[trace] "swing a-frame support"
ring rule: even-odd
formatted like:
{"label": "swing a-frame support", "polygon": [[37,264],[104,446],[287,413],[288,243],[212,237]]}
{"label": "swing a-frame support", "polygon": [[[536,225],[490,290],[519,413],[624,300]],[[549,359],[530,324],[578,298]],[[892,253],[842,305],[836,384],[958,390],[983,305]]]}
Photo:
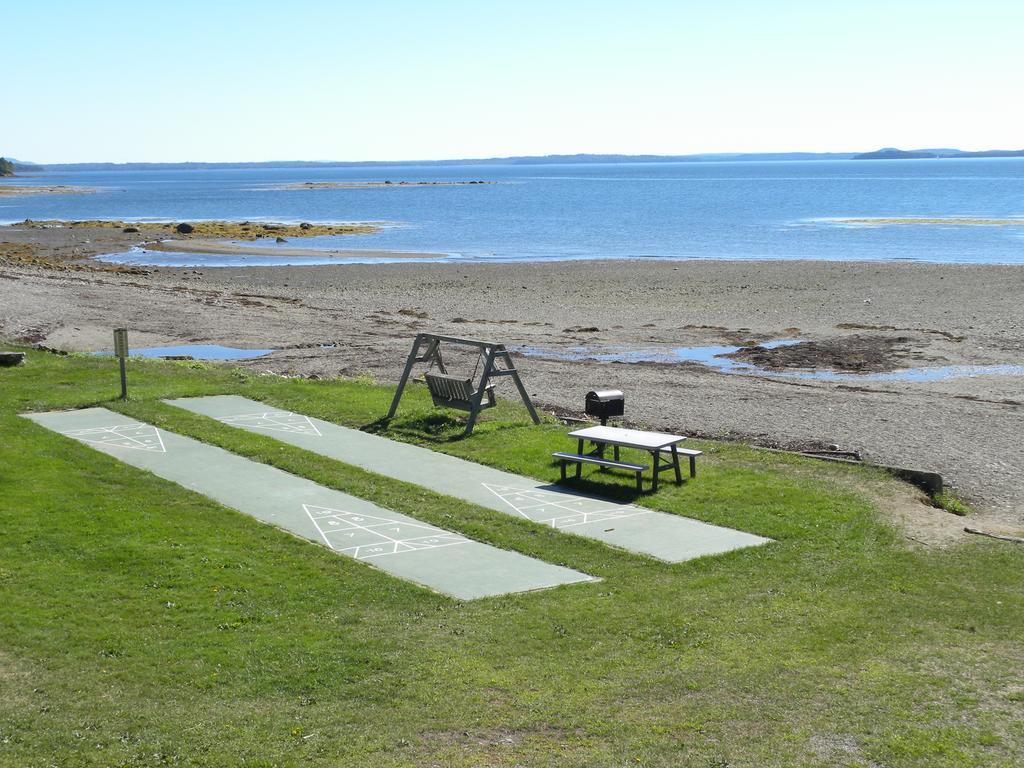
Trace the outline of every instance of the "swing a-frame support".
{"label": "swing a-frame support", "polygon": [[[435,405],[463,410],[469,413],[464,435],[471,434],[480,412],[497,404],[493,392],[493,380],[498,377],[511,377],[534,423],[539,425],[540,419],[519,376],[511,356],[503,344],[425,333],[420,333],[416,337],[388,413],[389,419],[394,417],[404,390],[414,367],[418,363],[428,363],[431,368],[424,377]],[[448,374],[441,353],[441,344],[456,346],[474,347],[479,350],[482,364],[477,367],[482,370],[478,379],[475,372],[470,378],[462,378]]]}

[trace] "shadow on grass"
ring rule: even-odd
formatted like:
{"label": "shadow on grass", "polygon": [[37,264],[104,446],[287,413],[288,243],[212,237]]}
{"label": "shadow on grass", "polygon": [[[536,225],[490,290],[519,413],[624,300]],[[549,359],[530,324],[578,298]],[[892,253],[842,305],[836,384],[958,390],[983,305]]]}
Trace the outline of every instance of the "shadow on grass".
{"label": "shadow on grass", "polygon": [[360,426],[362,431],[383,436],[406,437],[425,444],[438,444],[459,442],[476,435],[520,428],[525,425],[518,422],[493,421],[483,418],[477,421],[472,435],[466,435],[466,419],[443,410],[435,409],[404,414],[390,418],[385,416]]}
{"label": "shadow on grass", "polygon": [[[606,471],[596,471],[587,477],[576,478],[572,473],[568,474],[566,480],[553,481],[544,489],[555,491],[591,496],[597,496],[626,503],[631,503],[639,499],[656,496],[658,492],[653,489],[650,479],[645,476],[643,490],[637,490],[634,484],[625,485],[614,482],[601,482],[590,478],[604,478],[621,477]],[[675,481],[659,480],[659,491],[668,485],[676,485]],[[558,464],[553,462],[551,467],[558,468]],[[688,481],[684,477],[683,486]]]}
{"label": "shadow on grass", "polygon": [[359,429],[364,432],[372,434],[381,434],[385,433],[389,430],[392,420],[390,417],[384,416],[373,421],[359,426]]}
{"label": "shadow on grass", "polygon": [[442,411],[437,410],[409,414],[391,418],[383,417],[360,427],[362,431],[374,434],[385,435],[390,432],[414,437],[434,442],[451,442],[465,438],[465,421]]}
{"label": "shadow on grass", "polygon": [[[465,435],[465,421],[441,410],[430,410],[389,418],[385,416],[361,426],[361,431],[386,437],[409,438],[424,446],[458,443],[473,437]],[[649,478],[644,478],[644,490],[638,491],[634,484],[625,485],[615,481],[623,475],[616,475],[607,469],[594,470],[591,475],[576,478],[571,470],[565,481],[553,481],[548,490],[578,494],[582,496],[595,495],[626,503],[655,495]],[[478,422],[478,436],[500,432],[512,432],[530,424],[491,422]],[[559,466],[555,460],[548,465],[557,471]],[[660,485],[666,485],[672,481],[661,480]],[[516,442],[515,437],[509,437],[512,443]]]}

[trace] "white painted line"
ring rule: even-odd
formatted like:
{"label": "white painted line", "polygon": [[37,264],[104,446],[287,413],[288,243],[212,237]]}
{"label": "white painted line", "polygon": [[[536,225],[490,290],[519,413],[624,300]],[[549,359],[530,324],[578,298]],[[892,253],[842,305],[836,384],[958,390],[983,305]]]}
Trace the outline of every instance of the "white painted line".
{"label": "white painted line", "polygon": [[528,520],[533,521],[533,519],[523,510],[538,506],[546,506],[546,502],[541,502],[523,507],[515,505],[505,497],[502,492],[513,492],[513,495],[518,495],[524,492],[502,486],[492,486],[485,482],[481,484],[489,491],[499,498],[523,517]]}
{"label": "white painted line", "polygon": [[[469,538],[425,524],[382,518],[312,505],[302,504],[303,508],[328,547],[335,551],[348,554],[356,559],[363,559],[470,543]],[[338,548],[328,534],[361,531],[381,540],[373,543]],[[402,531],[411,529],[420,535],[401,537]],[[322,523],[345,525],[339,528],[325,528]],[[393,536],[383,531],[384,527],[399,535]]]}
{"label": "white painted line", "polygon": [[[357,559],[368,559],[406,552],[418,551],[426,549],[437,549],[462,544],[469,543],[469,539],[461,539],[454,541],[437,543],[433,543],[428,546],[421,546],[417,545],[398,550],[399,545],[396,543],[395,551],[366,554],[360,552],[356,555]],[[363,545],[355,549],[360,550],[365,550],[375,545]],[[407,542],[402,542],[402,545],[407,545]],[[409,540],[415,543],[417,540]]]}
{"label": "white painted line", "polygon": [[573,519],[569,517],[563,518],[558,518],[548,521],[554,528],[562,529],[569,528],[596,522],[609,522],[642,515],[652,514],[654,510],[644,510],[636,509],[635,511],[628,513],[607,516],[593,519],[589,519],[587,515],[583,515],[584,519],[577,522],[561,522]]}
{"label": "white painted line", "polygon": [[263,429],[322,437],[321,433],[307,416],[283,411],[270,411],[257,413],[217,418],[221,422],[231,426],[244,425],[259,429]]}
{"label": "white painted line", "polygon": [[166,453],[166,448],[158,429],[150,425],[138,423],[131,423],[105,427],[60,431],[63,435],[91,443],[131,449]]}
{"label": "white painted line", "polygon": [[[579,526],[594,522],[604,522],[653,513],[655,510],[648,510],[630,505],[615,506],[594,510],[581,509],[580,506],[590,503],[602,504],[601,500],[575,497],[566,498],[569,494],[531,489],[518,489],[505,486],[493,486],[487,483],[481,484],[524,517],[534,522],[550,525],[554,528],[559,529]],[[554,507],[572,514],[543,519],[531,518],[527,511],[540,507]],[[524,505],[514,503],[515,497],[535,499],[539,497],[546,500],[538,503]]]}

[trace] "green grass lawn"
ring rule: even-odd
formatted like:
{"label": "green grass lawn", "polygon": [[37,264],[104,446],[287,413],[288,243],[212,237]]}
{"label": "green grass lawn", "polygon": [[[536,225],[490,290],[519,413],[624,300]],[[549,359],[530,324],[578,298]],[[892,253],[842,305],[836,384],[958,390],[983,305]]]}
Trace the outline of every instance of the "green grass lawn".
{"label": "green grass lawn", "polygon": [[[638,503],[771,537],[771,545],[671,566],[371,474],[162,404],[158,398],[233,392],[348,425],[363,426],[536,478],[557,478],[549,453],[572,445],[555,421],[535,428],[508,403],[490,412],[473,437],[460,441],[453,414],[432,410],[422,388],[412,387],[394,424],[380,424],[393,390],[364,381],[291,380],[196,364],[131,361],[131,400],[118,402],[115,361],[32,352],[25,366],[0,370],[0,766],[887,766],[1020,766],[1024,760],[1024,547],[979,538],[944,550],[920,547],[889,525],[870,500],[890,480],[866,468],[828,465],[707,442],[697,480],[640,497]],[[272,528],[17,417],[23,411],[99,405],[208,442],[486,542],[602,577],[598,582],[460,604]],[[588,487],[630,499],[631,477],[589,473]]]}

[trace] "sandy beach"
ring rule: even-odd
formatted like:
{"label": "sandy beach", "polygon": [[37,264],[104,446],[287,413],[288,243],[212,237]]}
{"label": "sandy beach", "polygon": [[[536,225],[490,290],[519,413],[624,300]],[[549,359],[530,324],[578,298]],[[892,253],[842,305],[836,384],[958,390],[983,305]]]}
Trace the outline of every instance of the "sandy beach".
{"label": "sandy beach", "polygon": [[[59,265],[132,245],[139,236],[112,229],[34,229],[0,228],[0,337],[63,350],[91,351],[109,348],[112,327],[128,326],[134,346],[192,342],[276,348],[275,354],[243,364],[260,372],[319,377],[370,375],[381,381],[396,381],[415,332],[434,331],[544,350],[550,358],[520,357],[523,375],[534,398],[551,411],[580,412],[586,391],[595,387],[619,387],[627,393],[627,415],[632,422],[693,435],[745,440],[764,446],[799,448],[835,445],[873,461],[939,471],[956,491],[976,506],[987,525],[1010,530],[1024,525],[1024,379],[1018,376],[977,376],[934,381],[826,381],[759,375],[728,375],[698,364],[606,362],[556,359],[572,349],[666,351],[681,346],[738,345],[788,337],[816,343],[760,362],[777,369],[816,364],[861,372],[948,365],[1024,365],[1024,268],[1007,266],[771,261],[604,261],[501,264],[482,263],[357,265],[230,269],[147,269],[128,274],[104,268],[62,269]],[[8,256],[26,249],[46,265]]]}

